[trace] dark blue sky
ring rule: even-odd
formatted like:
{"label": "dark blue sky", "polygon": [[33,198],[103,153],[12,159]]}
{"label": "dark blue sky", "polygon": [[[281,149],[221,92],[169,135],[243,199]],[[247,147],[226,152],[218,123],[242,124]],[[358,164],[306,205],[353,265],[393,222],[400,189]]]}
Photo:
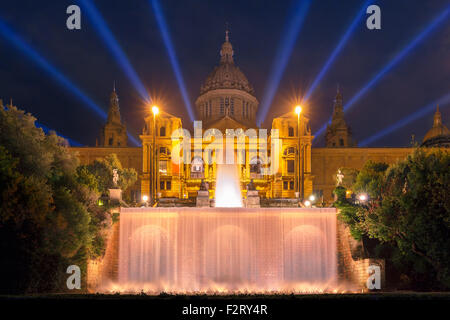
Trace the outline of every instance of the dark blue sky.
{"label": "dark blue sky", "polygon": [[[219,50],[224,38],[225,22],[229,22],[236,63],[246,75],[255,88],[256,97],[261,101],[282,34],[295,2],[254,0],[250,1],[170,1],[160,1],[170,31],[192,104],[198,96],[200,85],[219,60]],[[142,128],[144,115],[148,112],[138,94],[104,44],[86,15],[82,14],[82,30],[70,32],[66,27],[66,7],[77,1],[17,0],[0,2],[0,18],[10,26],[106,111],[112,86],[115,79],[121,104],[122,115],[130,131],[137,137]],[[382,9],[382,30],[370,31],[365,28],[365,18],[358,26],[345,47],[319,85],[305,108],[314,132],[330,117],[337,83],[340,85],[344,98],[344,104],[448,5],[448,0],[397,0],[393,1],[375,1]],[[447,19],[414,49],[355,105],[346,115],[347,122],[352,127],[356,140],[361,141],[450,92],[450,19]],[[0,35],[0,98],[7,102],[12,96],[14,104],[36,116],[40,122],[83,144],[93,145],[103,122],[96,114],[83,106],[81,101],[44,72]],[[96,0],[95,4],[152,96],[157,98],[162,108],[183,118],[184,125],[189,127],[189,119],[151,8],[147,0]],[[265,124],[270,127],[272,117],[293,110],[292,98],[304,94],[351,22],[363,0],[322,0],[313,2],[297,40]],[[432,113],[375,142],[370,146],[408,146],[412,132],[420,140],[432,124]],[[444,104],[441,109],[445,125],[449,125],[449,108]]]}

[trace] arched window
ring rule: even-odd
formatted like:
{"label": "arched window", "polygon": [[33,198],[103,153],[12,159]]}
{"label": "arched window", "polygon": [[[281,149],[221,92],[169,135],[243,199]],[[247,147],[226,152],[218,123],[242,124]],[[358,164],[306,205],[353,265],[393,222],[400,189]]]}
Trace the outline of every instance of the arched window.
{"label": "arched window", "polygon": [[162,126],[164,127],[160,127],[160,136],[166,136],[166,127]]}
{"label": "arched window", "polygon": [[294,128],[292,127],[288,127],[288,135],[289,137],[293,137],[294,135]]}
{"label": "arched window", "polygon": [[191,164],[191,178],[203,178],[204,176],[204,165],[203,160],[199,157],[194,157]]}

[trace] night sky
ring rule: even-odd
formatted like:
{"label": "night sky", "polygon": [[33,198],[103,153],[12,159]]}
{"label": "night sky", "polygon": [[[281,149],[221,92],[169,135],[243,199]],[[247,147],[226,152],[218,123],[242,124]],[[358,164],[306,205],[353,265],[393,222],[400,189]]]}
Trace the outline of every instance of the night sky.
{"label": "night sky", "polygon": [[[254,86],[256,97],[261,102],[281,38],[291,17],[295,1],[233,1],[227,0],[159,1],[167,22],[192,106],[199,93],[200,85],[218,62],[220,47],[224,40],[225,23],[229,22],[230,40],[234,49],[236,63]],[[77,1],[50,0],[0,0],[0,19],[55,66],[106,112],[114,80],[119,94],[122,116],[130,132],[137,138],[142,129],[144,116],[150,111],[100,37],[92,23],[82,11],[82,29],[74,31],[66,29],[66,8]],[[330,117],[337,84],[339,84],[345,103],[354,95],[441,12],[448,6],[448,0],[398,0],[394,1],[375,1],[382,9],[382,29],[371,31],[366,28],[364,17],[306,105],[305,113],[311,120],[312,132],[317,131]],[[441,23],[346,113],[347,123],[352,127],[355,140],[361,141],[429,104],[450,92],[450,20],[448,15],[447,20]],[[85,145],[94,145],[104,121],[56,80],[43,71],[22,52],[0,35],[0,98],[7,103],[11,97],[14,104],[37,117],[39,122]],[[149,2],[145,0],[96,0],[95,4],[150,94],[165,111],[182,117],[184,126],[190,128],[191,124],[154,15]],[[270,128],[272,117],[293,110],[296,96],[302,96],[310,85],[355,16],[363,1],[321,0],[312,3],[297,39],[264,126]],[[408,146],[413,132],[420,141],[432,124],[433,112],[374,142],[369,146]],[[450,111],[448,105],[440,105],[444,123],[449,126]],[[317,140],[315,145],[323,146],[323,137]]]}

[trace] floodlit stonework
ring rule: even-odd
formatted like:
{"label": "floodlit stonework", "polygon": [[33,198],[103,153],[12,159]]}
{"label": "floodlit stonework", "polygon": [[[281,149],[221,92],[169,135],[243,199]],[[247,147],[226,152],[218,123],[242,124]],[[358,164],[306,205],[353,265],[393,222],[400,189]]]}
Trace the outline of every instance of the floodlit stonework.
{"label": "floodlit stonework", "polygon": [[[333,200],[332,190],[335,186],[335,176],[339,167],[359,169],[369,160],[386,162],[390,164],[404,158],[414,150],[410,148],[358,148],[352,137],[351,130],[344,118],[342,95],[338,89],[334,102],[332,122],[326,129],[326,148],[313,148],[311,130],[308,119],[302,113],[298,119],[294,112],[285,114],[273,119],[271,131],[267,132],[267,154],[254,154],[255,150],[262,151],[257,143],[248,138],[248,142],[244,147],[244,162],[238,165],[240,183],[243,197],[247,197],[247,185],[252,179],[263,206],[296,206],[298,202],[288,202],[300,196],[305,198],[314,193],[318,201],[329,205]],[[220,147],[212,152],[212,164],[202,157],[212,140],[204,139],[196,150],[194,139],[195,132],[190,132],[190,159],[173,161],[181,157],[173,153],[175,145],[171,133],[182,128],[182,119],[161,110],[155,118],[151,115],[145,118],[144,127],[141,135],[142,147],[127,147],[126,126],[121,122],[118,97],[114,89],[111,95],[108,119],[100,135],[100,143],[95,147],[83,147],[73,148],[79,155],[82,163],[88,163],[112,153],[116,153],[123,166],[134,168],[138,173],[139,181],[128,191],[131,199],[139,203],[144,195],[151,196],[152,172],[157,171],[156,184],[156,197],[160,199],[182,201],[196,198],[203,179],[208,184],[210,198],[214,199],[217,173],[216,153]],[[247,133],[254,129],[258,138],[264,139],[255,122],[259,102],[256,97],[251,83],[235,63],[233,48],[227,33],[220,51],[220,61],[201,86],[199,96],[195,102],[198,120],[202,122],[200,134],[203,138],[208,129],[219,129],[224,138],[228,129],[241,129]],[[442,123],[440,112],[437,109],[433,127],[424,138],[423,146],[449,147],[450,138],[448,130]],[[263,169],[274,154],[277,159],[277,170],[272,174],[265,174]],[[271,144],[274,139],[274,130],[278,130],[279,144],[276,151]],[[234,152],[236,159],[242,147],[236,139],[234,143]],[[156,161],[152,159],[154,135],[156,144]],[[279,202],[269,202],[275,198]]]}

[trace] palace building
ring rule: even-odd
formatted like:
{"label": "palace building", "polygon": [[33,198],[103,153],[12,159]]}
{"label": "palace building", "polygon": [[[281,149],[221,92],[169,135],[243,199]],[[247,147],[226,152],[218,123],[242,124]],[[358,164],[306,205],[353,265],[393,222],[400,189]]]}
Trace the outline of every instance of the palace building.
{"label": "palace building", "polygon": [[[116,153],[123,166],[135,168],[140,179],[130,191],[130,197],[139,203],[144,195],[150,196],[154,193],[158,199],[186,199],[195,198],[203,180],[209,185],[210,197],[214,198],[218,157],[225,157],[224,145],[227,137],[234,134],[232,143],[233,157],[238,162],[237,167],[243,197],[247,196],[246,186],[252,181],[262,199],[284,199],[303,198],[313,194],[321,196],[326,204],[333,200],[332,192],[336,185],[335,178],[338,168],[345,167],[359,169],[369,160],[393,163],[412,152],[413,148],[358,148],[350,128],[344,119],[343,98],[338,88],[334,101],[332,120],[326,131],[326,148],[312,148],[313,138],[309,124],[309,119],[302,114],[288,113],[272,119],[272,130],[264,137],[256,124],[256,114],[259,103],[251,83],[235,63],[232,44],[226,31],[225,42],[221,46],[219,63],[208,76],[200,88],[200,94],[194,103],[201,127],[195,124],[187,145],[190,149],[190,159],[184,159],[179,149],[180,139],[172,139],[172,132],[183,130],[181,118],[163,111],[145,118],[144,127],[140,136],[142,147],[128,147],[126,128],[121,119],[118,96],[115,87],[111,95],[107,121],[102,130],[96,147],[83,147],[71,148],[78,153],[82,163],[88,163],[112,153]],[[426,134],[422,145],[428,147],[450,147],[450,132],[442,123],[441,114],[437,109],[432,129]],[[197,135],[203,138],[199,143],[194,140]],[[275,169],[270,172],[266,168],[271,165]],[[263,148],[265,141],[268,147]]]}

